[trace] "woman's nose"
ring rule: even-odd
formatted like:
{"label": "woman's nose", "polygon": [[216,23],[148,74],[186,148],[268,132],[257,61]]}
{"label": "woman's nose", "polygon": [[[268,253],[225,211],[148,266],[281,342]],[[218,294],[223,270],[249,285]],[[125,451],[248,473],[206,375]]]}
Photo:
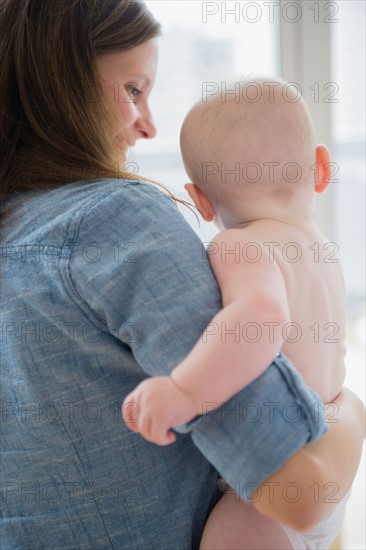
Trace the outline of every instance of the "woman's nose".
{"label": "woman's nose", "polygon": [[151,115],[149,111],[147,110],[140,116],[136,123],[136,127],[143,135],[143,139],[151,139],[155,137],[157,133],[156,127],[155,126]]}

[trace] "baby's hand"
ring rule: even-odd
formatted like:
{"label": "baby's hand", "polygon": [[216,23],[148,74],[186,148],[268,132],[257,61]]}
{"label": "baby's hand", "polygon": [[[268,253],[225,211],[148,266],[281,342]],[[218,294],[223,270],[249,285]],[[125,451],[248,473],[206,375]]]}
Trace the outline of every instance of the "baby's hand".
{"label": "baby's hand", "polygon": [[169,376],[158,376],[142,381],[125,399],[122,406],[122,415],[125,423],[133,432],[138,432],[147,440],[162,446],[172,443],[176,440],[176,435],[168,430],[171,428],[187,422],[196,416],[196,408],[191,398],[182,391]]}

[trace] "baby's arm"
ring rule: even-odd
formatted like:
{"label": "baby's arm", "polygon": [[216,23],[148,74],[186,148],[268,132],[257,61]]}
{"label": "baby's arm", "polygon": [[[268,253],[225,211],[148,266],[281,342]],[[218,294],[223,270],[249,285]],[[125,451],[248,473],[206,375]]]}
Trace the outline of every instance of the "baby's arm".
{"label": "baby's arm", "polygon": [[[175,440],[174,434],[167,431],[173,426],[185,423],[195,416],[204,413],[204,403],[215,409],[259,376],[270,364],[283,345],[282,326],[290,320],[285,283],[280,269],[266,248],[252,238],[249,230],[230,229],[222,232],[214,240],[216,249],[221,252],[209,257],[222,294],[223,308],[211,321],[198,342],[184,360],[171,372],[171,376],[145,380],[126,397],[123,408],[125,421],[129,428],[140,433],[147,439],[161,445],[169,444]],[[230,252],[238,248],[242,250],[246,243],[255,243],[256,261],[249,261]],[[131,417],[126,406],[130,401],[137,404],[136,417]]]}
{"label": "baby's arm", "polygon": [[[183,361],[172,371],[171,376],[178,386],[193,399],[196,405],[196,414],[202,414],[203,403],[213,403],[219,406],[263,373],[281,349],[283,343],[282,328],[290,319],[286,289],[283,275],[277,264],[263,245],[255,240],[249,229],[230,229],[222,232],[214,238],[216,254],[209,254],[210,262],[221,291],[223,307],[207,326],[201,338]],[[247,261],[248,253],[244,257],[233,251],[238,250],[242,251],[249,242],[255,250],[256,261]]]}

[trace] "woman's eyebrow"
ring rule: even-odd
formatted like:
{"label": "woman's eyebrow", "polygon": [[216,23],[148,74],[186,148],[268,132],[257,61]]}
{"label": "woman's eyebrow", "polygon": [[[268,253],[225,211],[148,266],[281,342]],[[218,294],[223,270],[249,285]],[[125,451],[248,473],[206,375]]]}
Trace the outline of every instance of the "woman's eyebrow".
{"label": "woman's eyebrow", "polygon": [[145,83],[145,84],[149,85],[151,82],[148,76],[144,74],[139,74],[141,75],[134,74],[136,75],[131,75],[131,78],[142,79]]}

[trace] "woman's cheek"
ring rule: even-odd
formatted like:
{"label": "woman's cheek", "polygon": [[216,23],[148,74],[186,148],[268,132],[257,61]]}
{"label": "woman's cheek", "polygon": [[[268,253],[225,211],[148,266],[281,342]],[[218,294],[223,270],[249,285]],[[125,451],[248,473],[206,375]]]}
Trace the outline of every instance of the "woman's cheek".
{"label": "woman's cheek", "polygon": [[137,110],[135,105],[129,96],[126,94],[125,96],[120,98],[120,102],[119,106],[126,128],[132,126],[135,121],[137,117]]}

